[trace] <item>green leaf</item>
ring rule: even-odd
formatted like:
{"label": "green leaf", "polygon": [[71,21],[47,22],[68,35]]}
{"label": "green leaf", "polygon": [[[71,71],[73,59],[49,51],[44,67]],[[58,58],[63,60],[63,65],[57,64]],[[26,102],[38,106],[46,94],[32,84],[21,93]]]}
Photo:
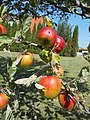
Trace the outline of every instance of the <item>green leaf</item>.
{"label": "green leaf", "polygon": [[55,53],[52,53],[52,61],[56,63],[60,63],[60,55]]}
{"label": "green leaf", "polygon": [[10,106],[8,104],[7,106],[7,110],[5,112],[3,109],[1,116],[1,120],[15,120]]}
{"label": "green leaf", "polygon": [[4,35],[0,34],[0,46],[2,46],[4,44],[8,44],[12,42],[12,40],[8,35]]}
{"label": "green leaf", "polygon": [[45,62],[48,63],[52,60],[52,53],[44,49],[39,53],[40,58]]}
{"label": "green leaf", "polygon": [[3,81],[3,77],[4,76],[0,75],[0,82],[1,84],[4,80]]}
{"label": "green leaf", "polygon": [[5,5],[4,4],[1,14],[1,18],[3,16],[6,11],[7,10]]}
{"label": "green leaf", "polygon": [[14,118],[11,107],[8,105],[7,108],[5,120],[14,120]]}
{"label": "green leaf", "polygon": [[70,0],[65,0],[65,5],[68,6],[70,2]]}
{"label": "green leaf", "polygon": [[8,72],[11,78],[12,77],[13,77],[17,70],[17,67],[10,67],[8,71]]}
{"label": "green leaf", "polygon": [[3,111],[1,115],[1,120],[5,120],[6,112],[7,111]]}
{"label": "green leaf", "polygon": [[52,27],[54,27],[53,24],[52,20],[46,16],[45,15],[43,21],[45,22],[46,26],[54,28]]}
{"label": "green leaf", "polygon": [[30,28],[31,21],[31,17],[28,17],[23,24],[22,34],[24,35]]}

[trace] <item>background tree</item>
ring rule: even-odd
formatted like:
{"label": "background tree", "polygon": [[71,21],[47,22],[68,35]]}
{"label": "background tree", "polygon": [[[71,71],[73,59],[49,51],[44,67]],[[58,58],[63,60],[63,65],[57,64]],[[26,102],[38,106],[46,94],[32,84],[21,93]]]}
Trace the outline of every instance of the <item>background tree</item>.
{"label": "background tree", "polygon": [[22,1],[18,0],[2,0],[1,2],[0,0],[0,4],[1,4],[5,3],[7,7],[7,13],[9,13],[11,15],[15,15],[17,18],[18,19],[22,18],[23,15],[27,13],[28,14],[34,15],[35,16],[39,16],[37,17],[44,15],[44,16],[47,15],[45,16],[51,15],[53,19],[53,15],[60,18],[62,16],[63,18],[63,15],[67,16],[69,12],[71,14],[76,14],[82,17],[83,18],[90,18],[90,1],[88,0],[62,0],[64,1],[60,0],[37,0],[30,2],[30,0],[20,0]]}
{"label": "background tree", "polygon": [[79,35],[78,30],[78,25],[76,25],[74,29],[74,30],[71,43],[71,56],[76,56],[77,55],[78,47],[78,33]]}
{"label": "background tree", "polygon": [[71,47],[72,33],[72,27],[69,23],[68,25],[68,21],[64,21],[60,23],[61,22],[59,22],[57,30],[57,34],[63,37],[66,43],[65,48],[61,51],[60,55],[67,56],[71,56],[70,51],[71,53]]}

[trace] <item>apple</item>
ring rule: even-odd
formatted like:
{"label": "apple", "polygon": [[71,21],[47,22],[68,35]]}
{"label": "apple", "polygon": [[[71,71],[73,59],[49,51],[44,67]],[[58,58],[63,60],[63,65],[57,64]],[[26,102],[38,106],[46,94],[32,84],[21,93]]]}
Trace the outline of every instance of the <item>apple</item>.
{"label": "apple", "polygon": [[2,93],[0,93],[0,110],[4,109],[8,103],[8,98],[6,94]]}
{"label": "apple", "polygon": [[65,42],[63,38],[61,36],[57,35],[57,39],[55,40],[54,44],[53,48],[54,46],[54,50],[58,55],[60,53],[65,46]]}
{"label": "apple", "polygon": [[33,56],[31,52],[26,52],[22,54],[22,57],[19,63],[19,66],[23,68],[29,68],[32,64],[33,60]]}
{"label": "apple", "polygon": [[55,30],[53,28],[49,27],[45,27],[43,28],[39,31],[37,36],[38,40],[39,45],[40,43],[45,49],[45,47],[48,48],[52,46],[53,46],[54,43],[56,39],[57,34]]}
{"label": "apple", "polygon": [[0,26],[0,33],[4,33],[5,34],[6,33],[6,29],[1,23]]}
{"label": "apple", "polygon": [[65,109],[69,111],[71,111],[74,107],[76,103],[76,98],[75,100],[76,96],[73,96],[68,93],[64,92],[61,92],[59,96],[58,95],[60,105]]}
{"label": "apple", "polygon": [[60,79],[56,76],[45,76],[41,77],[38,83],[39,84],[43,86],[45,88],[41,90],[40,89],[41,94],[46,98],[52,99],[58,96],[61,90],[62,84]]}

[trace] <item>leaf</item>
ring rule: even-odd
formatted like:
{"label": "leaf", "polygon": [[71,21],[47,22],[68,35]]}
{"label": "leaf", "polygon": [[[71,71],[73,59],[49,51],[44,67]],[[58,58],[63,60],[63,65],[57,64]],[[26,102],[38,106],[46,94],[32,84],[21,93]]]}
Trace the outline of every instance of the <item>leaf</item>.
{"label": "leaf", "polygon": [[65,0],[65,5],[68,6],[70,2],[70,0]]}
{"label": "leaf", "polygon": [[10,67],[10,69],[8,69],[8,70],[10,77],[13,77],[17,70],[17,68],[15,67]]}
{"label": "leaf", "polygon": [[0,34],[0,46],[2,46],[4,44],[8,44],[12,42],[12,40],[9,36]]}
{"label": "leaf", "polygon": [[35,87],[40,90],[42,89],[45,89],[45,87],[37,83],[36,82]]}
{"label": "leaf", "polygon": [[80,72],[79,75],[80,77],[84,77],[85,76],[90,75],[90,69],[88,65],[87,67],[83,67]]}
{"label": "leaf", "polygon": [[6,11],[7,10],[5,5],[4,5],[2,10],[1,13],[1,18],[3,16]]}
{"label": "leaf", "polygon": [[52,53],[52,61],[56,63],[60,63],[60,55],[55,53]]}
{"label": "leaf", "polygon": [[32,75],[28,78],[22,78],[15,81],[15,84],[23,85],[27,85],[28,86],[34,82],[36,80],[37,76],[34,74]]}
{"label": "leaf", "polygon": [[52,60],[52,53],[44,49],[39,53],[40,58],[45,62],[48,63]]}
{"label": "leaf", "polygon": [[54,28],[52,27],[54,27],[51,19],[46,16],[44,16],[43,21],[45,22],[46,26]]}
{"label": "leaf", "polygon": [[90,54],[87,54],[83,53],[83,57],[90,63]]}
{"label": "leaf", "polygon": [[19,106],[19,102],[17,98],[14,102],[14,109],[16,113],[17,111]]}
{"label": "leaf", "polygon": [[17,38],[21,36],[21,30],[17,30],[15,34],[15,38]]}
{"label": "leaf", "polygon": [[6,112],[3,113],[1,117],[1,120],[14,120],[14,117],[10,106],[8,104]]}
{"label": "leaf", "polygon": [[28,17],[23,24],[22,34],[24,35],[30,28],[31,18],[32,17]]}
{"label": "leaf", "polygon": [[16,65],[18,65],[22,58],[22,55],[21,55],[13,62],[12,67],[16,67]]}
{"label": "leaf", "polygon": [[90,73],[89,73],[87,68],[83,68],[85,69],[82,69],[82,75],[83,77],[89,75]]}
{"label": "leaf", "polygon": [[0,82],[1,84],[4,80],[3,81],[3,77],[4,76],[0,75]]}

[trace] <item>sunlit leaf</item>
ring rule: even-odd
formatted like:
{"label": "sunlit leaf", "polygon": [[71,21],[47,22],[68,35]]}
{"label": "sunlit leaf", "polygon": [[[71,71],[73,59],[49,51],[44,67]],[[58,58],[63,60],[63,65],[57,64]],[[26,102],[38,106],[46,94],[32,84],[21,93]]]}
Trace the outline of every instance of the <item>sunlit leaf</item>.
{"label": "sunlit leaf", "polygon": [[22,55],[21,55],[13,62],[12,67],[16,67],[16,64],[17,66],[22,58]]}
{"label": "sunlit leaf", "polygon": [[44,89],[45,87],[37,83],[35,85],[36,88],[40,90],[40,89]]}
{"label": "sunlit leaf", "polygon": [[56,63],[60,63],[60,55],[58,54],[52,53],[52,61]]}
{"label": "sunlit leaf", "polygon": [[6,11],[7,10],[5,5],[4,5],[2,10],[1,13],[1,18],[3,16]]}
{"label": "sunlit leaf", "polygon": [[51,19],[46,16],[44,16],[43,21],[45,22],[46,26],[54,28],[52,27],[54,27]]}
{"label": "sunlit leaf", "polygon": [[13,77],[17,70],[17,68],[15,67],[10,67],[10,69],[8,69],[8,70],[10,77]]}
{"label": "sunlit leaf", "polygon": [[25,34],[30,28],[31,21],[31,17],[28,17],[23,24],[22,34]]}
{"label": "sunlit leaf", "polygon": [[90,76],[90,67],[88,65],[87,67],[83,67],[80,72],[79,75],[81,82],[83,82],[88,78],[86,77]]}
{"label": "sunlit leaf", "polygon": [[0,82],[1,84],[4,80],[3,81],[3,77],[4,76],[0,75]]}
{"label": "sunlit leaf", "polygon": [[0,46],[4,44],[8,44],[12,42],[12,40],[9,36],[0,34]]}
{"label": "sunlit leaf", "polygon": [[14,120],[14,118],[11,107],[8,105],[7,107],[5,120]]}
{"label": "sunlit leaf", "polygon": [[37,76],[34,74],[32,75],[28,78],[22,78],[15,81],[15,84],[23,85],[27,85],[28,86],[34,82],[36,80]]}
{"label": "sunlit leaf", "polygon": [[17,111],[19,106],[19,102],[17,98],[14,102],[14,109],[16,113]]}
{"label": "sunlit leaf", "polygon": [[48,63],[52,60],[52,53],[51,53],[48,51],[44,49],[39,53],[40,58],[45,62]]}

